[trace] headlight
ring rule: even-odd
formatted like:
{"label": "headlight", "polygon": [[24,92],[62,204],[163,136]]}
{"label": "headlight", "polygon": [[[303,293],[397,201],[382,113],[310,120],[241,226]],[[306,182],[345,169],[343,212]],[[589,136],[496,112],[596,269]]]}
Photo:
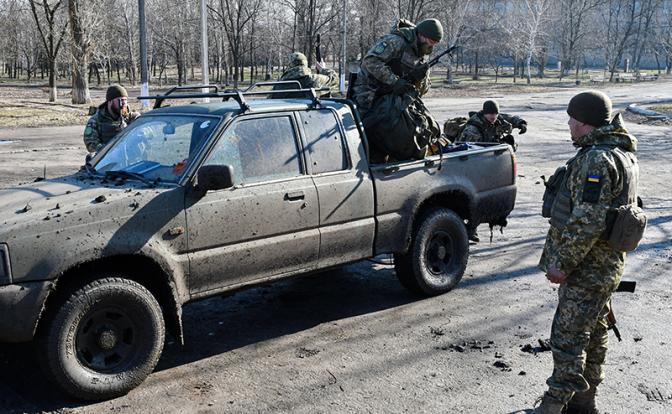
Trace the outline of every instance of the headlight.
{"label": "headlight", "polygon": [[7,244],[0,244],[0,286],[10,284],[11,282],[11,270],[9,256],[9,250]]}

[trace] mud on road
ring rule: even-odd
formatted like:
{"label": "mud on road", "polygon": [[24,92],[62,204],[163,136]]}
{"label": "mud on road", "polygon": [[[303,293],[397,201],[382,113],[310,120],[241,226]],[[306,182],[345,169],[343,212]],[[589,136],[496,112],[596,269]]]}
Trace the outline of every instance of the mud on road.
{"label": "mud on road", "polygon": [[[414,412],[497,413],[529,412],[552,368],[551,354],[544,347],[558,295],[536,267],[548,225],[540,216],[542,187],[540,175],[549,175],[574,152],[567,132],[565,106],[576,90],[490,97],[499,99],[502,111],[520,115],[529,121],[528,133],[518,137],[518,201],[507,228],[494,234],[490,244],[487,226],[479,227],[482,242],[472,246],[467,273],[459,286],[448,294],[428,299],[415,297],[400,287],[390,266],[363,262],[318,275],[287,280],[225,297],[215,297],[184,308],[185,347],[168,338],[159,366],[143,385],[123,398],[92,404],[65,398],[42,378],[27,345],[0,345],[0,412],[116,413],[327,412]],[[608,413],[667,413],[672,411],[672,278],[672,129],[669,125],[627,124],[638,138],[641,169],[641,193],[649,219],[646,237],[637,251],[628,255],[625,279],[638,281],[636,294],[616,294],[613,301],[624,342],[611,338],[605,378],[598,397],[599,405]],[[20,141],[0,146],[0,186],[32,181],[47,166],[48,175],[75,170],[85,154],[81,141],[81,126],[43,129],[0,131],[0,138]],[[672,86],[667,82],[607,89],[620,110],[630,103],[669,99]],[[427,103],[440,121],[480,108],[480,98],[430,98]]]}

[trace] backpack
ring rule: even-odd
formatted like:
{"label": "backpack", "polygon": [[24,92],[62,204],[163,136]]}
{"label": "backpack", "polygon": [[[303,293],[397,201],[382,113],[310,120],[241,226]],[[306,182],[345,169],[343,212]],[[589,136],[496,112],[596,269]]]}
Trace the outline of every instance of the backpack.
{"label": "backpack", "polygon": [[388,155],[397,160],[421,159],[425,157],[428,147],[436,141],[440,134],[440,128],[421,100],[413,92],[400,96],[392,94],[383,95],[376,100],[371,110],[366,113],[362,121],[370,144],[373,150],[383,154]]}
{"label": "backpack", "polygon": [[454,142],[458,139],[462,132],[465,128],[467,124],[469,119],[465,117],[456,117],[447,120],[444,124],[443,130],[443,134],[449,142]]}

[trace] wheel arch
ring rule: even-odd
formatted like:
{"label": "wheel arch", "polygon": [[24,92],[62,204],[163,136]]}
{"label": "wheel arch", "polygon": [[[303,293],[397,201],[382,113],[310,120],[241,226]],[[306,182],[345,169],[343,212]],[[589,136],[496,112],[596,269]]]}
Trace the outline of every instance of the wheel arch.
{"label": "wheel arch", "polygon": [[452,210],[463,220],[467,220],[471,218],[473,200],[464,189],[451,189],[441,192],[435,193],[425,198],[422,202],[418,204],[413,215],[410,223],[406,231],[405,243],[403,253],[406,253],[410,247],[413,235],[416,228],[421,221],[421,219],[427,212],[437,208],[446,208]]}
{"label": "wheel arch", "polygon": [[162,268],[160,264],[146,256],[137,254],[112,256],[81,263],[69,269],[59,276],[46,299],[43,309],[37,322],[35,332],[37,333],[48,315],[64,303],[67,299],[65,292],[71,292],[88,283],[101,278],[100,274],[121,276],[139,283],[148,290],[156,299],[161,307],[165,324],[168,332],[184,345],[184,336],[182,322],[182,306],[176,286],[169,272]]}

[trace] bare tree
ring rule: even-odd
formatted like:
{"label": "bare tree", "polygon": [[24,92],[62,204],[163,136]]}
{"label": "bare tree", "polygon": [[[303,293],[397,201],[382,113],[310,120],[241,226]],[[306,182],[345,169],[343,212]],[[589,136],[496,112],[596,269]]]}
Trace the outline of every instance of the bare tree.
{"label": "bare tree", "polygon": [[547,13],[550,7],[550,0],[524,0],[524,6],[522,22],[522,35],[525,53],[525,63],[527,84],[531,84],[531,65],[533,57],[538,51],[538,41],[540,37],[544,35],[542,28],[547,19]]}
{"label": "bare tree", "polygon": [[604,0],[562,0],[557,3],[559,7],[558,23],[560,26],[558,43],[560,47],[560,55],[562,63],[561,79],[564,74],[568,73],[572,67],[576,67],[576,75],[578,80],[579,68],[579,59],[585,48],[590,27],[589,23],[593,12],[604,3]]}
{"label": "bare tree", "polygon": [[614,81],[614,75],[624,55],[628,42],[634,31],[636,21],[638,17],[638,0],[609,0],[608,5],[607,21],[605,26],[607,31],[606,36],[606,60],[608,64],[610,75],[610,81]]}
{"label": "bare tree", "polygon": [[232,59],[234,88],[237,88],[239,80],[241,74],[242,60],[244,49],[243,41],[244,31],[254,16],[259,10],[261,6],[261,0],[219,0],[219,8],[210,7],[209,9],[218,21],[222,23],[225,29]]}
{"label": "bare tree", "polygon": [[58,0],[49,2],[49,0],[28,0],[31,8],[32,13],[45,49],[46,56],[49,69],[49,86],[50,90],[49,97],[49,102],[55,102],[57,98],[56,77],[56,61],[66,33],[68,22],[64,15],[65,8],[63,0]]}
{"label": "bare tree", "polygon": [[68,14],[72,41],[70,42],[72,58],[72,103],[81,104],[91,101],[88,81],[89,61],[93,47],[93,35],[100,26],[103,18],[103,14],[97,11],[104,9],[104,0],[68,0]]}

